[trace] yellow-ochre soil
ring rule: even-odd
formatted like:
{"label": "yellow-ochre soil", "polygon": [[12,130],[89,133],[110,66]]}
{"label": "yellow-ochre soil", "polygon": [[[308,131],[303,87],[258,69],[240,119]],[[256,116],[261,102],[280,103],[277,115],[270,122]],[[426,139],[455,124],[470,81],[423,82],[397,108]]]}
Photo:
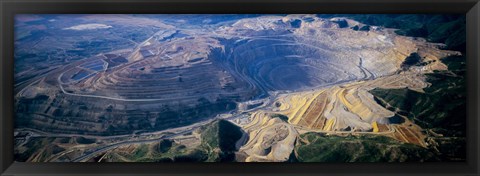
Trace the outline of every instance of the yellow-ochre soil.
{"label": "yellow-ochre soil", "polygon": [[[365,79],[352,82],[334,85],[330,87],[297,92],[281,94],[274,100],[276,107],[273,111],[259,110],[252,113],[250,117],[250,123],[241,126],[249,136],[248,142],[240,148],[239,153],[243,153],[246,162],[279,161],[286,161],[291,153],[298,135],[309,132],[318,132],[334,135],[357,134],[371,134],[388,136],[400,141],[426,147],[425,136],[420,127],[403,116],[398,116],[393,112],[380,105],[369,92],[375,88],[390,89],[398,89],[407,88],[421,93],[429,85],[424,74],[433,72],[435,70],[446,70],[447,68],[439,59],[457,53],[452,51],[439,50],[437,45],[420,40],[402,36],[394,36],[392,40],[395,46],[393,50],[387,51],[379,60],[387,60],[395,65],[382,65],[374,60],[361,60],[358,66],[365,75]],[[402,70],[401,65],[411,53],[416,53],[421,57],[423,62],[428,62],[428,64],[412,67],[406,70]],[[372,31],[367,34],[371,37],[376,37],[383,41],[390,31],[385,33]],[[398,70],[389,74],[377,75],[367,69],[386,70]],[[283,121],[278,118],[272,118],[274,113],[282,114],[288,117],[288,122]],[[368,57],[368,55],[382,51],[367,51],[361,55]],[[393,121],[389,118],[403,118],[402,122]],[[307,32],[300,29],[297,33]],[[349,34],[336,33],[340,36]]]}
{"label": "yellow-ochre soil", "polygon": [[271,113],[260,111],[251,114],[252,122],[242,127],[248,134],[250,138],[246,144],[240,148],[240,152],[244,152],[249,156],[244,160],[247,162],[251,162],[272,161],[279,162],[288,160],[293,150],[298,133],[294,127],[278,118],[273,118]]}
{"label": "yellow-ochre soil", "polygon": [[336,86],[324,89],[297,93],[281,96],[276,101],[281,103],[280,110],[278,113],[288,116],[288,122],[298,128],[306,132],[311,131],[330,133],[366,133],[386,135],[390,136],[398,140],[422,146],[426,145],[424,141],[425,135],[421,132],[421,128],[414,124],[404,117],[405,122],[398,124],[391,123],[389,119],[395,116],[395,113],[386,109],[377,103],[372,95],[367,91],[377,88],[393,89],[404,88],[420,91],[428,85],[424,80],[423,74],[419,74],[414,72],[403,72],[405,73],[379,78],[375,80],[352,83],[346,85]]}

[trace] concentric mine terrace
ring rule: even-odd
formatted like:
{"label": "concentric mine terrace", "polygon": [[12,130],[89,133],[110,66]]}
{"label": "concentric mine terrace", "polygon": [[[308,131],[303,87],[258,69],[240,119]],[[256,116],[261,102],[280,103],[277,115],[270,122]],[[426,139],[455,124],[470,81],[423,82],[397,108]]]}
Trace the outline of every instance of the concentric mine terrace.
{"label": "concentric mine terrace", "polygon": [[[105,48],[95,47],[77,52],[90,52],[87,58],[59,60],[49,59],[50,68],[40,64],[28,67],[26,63],[20,63],[16,68],[16,100],[17,136],[24,136],[16,143],[17,160],[42,162],[47,161],[128,161],[164,162],[175,161],[219,161],[228,160],[252,162],[273,161],[277,162],[292,161],[292,154],[299,160],[303,159],[302,148],[316,142],[312,134],[335,137],[368,136],[386,137],[396,145],[413,144],[412,147],[427,148],[429,134],[411,119],[389,106],[389,102],[371,94],[375,90],[403,89],[421,93],[432,84],[427,81],[425,74],[449,70],[440,59],[450,56],[459,56],[459,52],[438,49],[441,44],[429,43],[424,39],[396,35],[393,29],[366,25],[347,18],[323,18],[313,15],[267,15],[198,26],[151,17],[145,18],[134,16],[102,15],[98,16],[75,17],[96,25],[86,26],[65,26],[57,33],[62,37],[75,32],[91,45],[99,38],[117,45]],[[50,42],[52,47],[69,47],[71,42],[55,40],[50,37],[40,36],[42,42]],[[130,31],[138,30],[142,35],[131,41],[126,41],[121,30]],[[115,30],[116,34],[104,35],[102,31]],[[20,40],[18,46],[25,46],[28,41]],[[412,65],[410,58],[417,59]],[[23,16],[26,20],[34,17]],[[69,18],[56,18],[61,21]]]}

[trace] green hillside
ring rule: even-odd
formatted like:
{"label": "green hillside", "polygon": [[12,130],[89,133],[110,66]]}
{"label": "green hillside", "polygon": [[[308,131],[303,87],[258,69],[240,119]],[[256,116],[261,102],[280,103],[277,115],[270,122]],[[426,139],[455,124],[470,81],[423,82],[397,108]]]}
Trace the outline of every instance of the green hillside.
{"label": "green hillside", "polygon": [[349,136],[345,137],[339,136],[329,136],[319,133],[307,133],[300,136],[301,140],[296,144],[295,151],[297,160],[301,162],[394,162],[417,161],[434,161],[438,160],[433,153],[421,147],[412,144],[402,143],[393,139],[383,136],[372,135],[358,136]]}

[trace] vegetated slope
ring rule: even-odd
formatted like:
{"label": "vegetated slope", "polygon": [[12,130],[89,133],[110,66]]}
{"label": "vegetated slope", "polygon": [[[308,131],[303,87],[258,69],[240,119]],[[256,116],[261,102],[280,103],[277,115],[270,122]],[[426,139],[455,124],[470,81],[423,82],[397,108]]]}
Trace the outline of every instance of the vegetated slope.
{"label": "vegetated slope", "polygon": [[373,135],[351,136],[344,137],[342,136],[329,136],[319,133],[308,133],[301,135],[295,148],[296,159],[301,162],[394,162],[417,161],[433,161],[438,160],[433,153],[424,148],[412,144],[402,143],[388,137]]}
{"label": "vegetated slope", "polygon": [[103,161],[108,162],[116,162],[120,161],[127,162],[229,162],[235,160],[234,152],[236,149],[235,143],[241,138],[242,132],[239,127],[225,120],[216,120],[200,128],[199,132],[201,143],[195,147],[188,147],[169,139],[162,140],[156,143],[125,146],[114,150],[105,156]]}
{"label": "vegetated slope", "polygon": [[[32,137],[26,142],[21,144],[17,143],[14,151],[15,161],[20,162],[42,162],[65,161],[70,161],[70,154],[77,152],[69,149],[72,145],[95,146],[98,141],[94,138],[87,138],[77,136],[79,137]],[[67,152],[60,155],[57,155],[65,151]]]}
{"label": "vegetated slope", "polygon": [[455,160],[459,158],[465,158],[466,115],[466,98],[465,65],[465,57],[461,56],[450,56],[441,60],[449,67],[449,71],[440,71],[426,75],[428,81],[432,85],[424,89],[425,93],[418,92],[407,89],[375,89],[371,91],[380,104],[400,115],[405,116],[412,120],[423,128],[427,130],[427,133],[433,133],[435,140],[428,142],[432,143],[431,147],[450,159]]}
{"label": "vegetated slope", "polygon": [[[46,159],[48,155],[52,153],[47,151],[46,150],[45,146],[50,146],[47,148],[51,148],[55,147],[50,144],[56,139],[52,138],[47,138],[41,137],[39,138],[33,138],[29,141],[22,147],[17,147],[14,155],[16,159],[16,161],[20,162],[33,161],[42,161]],[[40,152],[38,151],[43,150]]]}
{"label": "vegetated slope", "polygon": [[226,120],[216,120],[210,124],[202,127],[201,129],[201,141],[202,139],[201,147],[206,151],[208,155],[208,159],[205,161],[211,162],[228,161],[232,161],[235,159],[234,155],[234,151],[236,151],[236,147],[235,145],[237,141],[241,138],[243,133],[239,127]]}
{"label": "vegetated slope", "polygon": [[198,150],[194,150],[190,149],[183,145],[177,143],[169,139],[165,139],[155,143],[145,144],[139,144],[123,146],[109,152],[102,158],[101,162],[183,162],[187,161],[192,162],[205,160],[206,155]]}
{"label": "vegetated slope", "polygon": [[[374,136],[369,135],[353,138],[339,136],[324,138],[317,143],[330,147],[313,146],[311,140],[305,140],[301,143],[297,143],[296,152],[299,161],[329,161],[352,162],[364,161],[368,162],[387,161],[416,161],[435,160],[452,161],[465,160],[465,101],[465,79],[464,56],[450,56],[440,61],[448,66],[448,70],[444,69],[433,69],[433,73],[424,74],[429,85],[422,90],[413,89],[383,88],[377,88],[369,92],[376,92],[377,103],[394,112],[399,116],[406,116],[424,129],[422,133],[426,133],[429,137],[425,138],[428,148],[419,147],[404,149],[401,142],[395,141],[385,143],[383,139],[371,140]],[[424,28],[434,24],[440,25],[443,30],[430,32],[428,31],[421,35],[414,32],[413,26],[398,26],[397,34],[415,37],[426,37],[427,41],[444,43],[447,45],[442,49],[450,49],[463,51],[465,41],[458,35],[466,33],[464,28],[462,31],[462,16],[457,16],[449,21],[425,22]],[[425,62],[423,57],[413,51],[400,66],[402,71],[408,71],[412,66],[412,70],[418,70],[418,68],[440,60]],[[367,18],[374,21],[355,19],[364,17],[352,15],[350,17],[366,24],[373,24],[386,27],[396,27],[381,23],[386,23],[387,17]],[[391,146],[396,146],[403,149],[396,150],[396,155],[392,156],[378,149],[388,148]],[[379,100],[378,94],[384,95],[388,100]],[[370,153],[370,150],[378,151],[377,155]],[[316,150],[325,152],[320,154],[312,151]],[[348,152],[356,152],[355,156]],[[450,29],[454,24],[457,28]],[[369,146],[373,142],[375,147]],[[373,156],[367,159],[362,157]],[[400,19],[397,23],[403,23]],[[451,133],[444,136],[443,133]],[[361,30],[358,26],[357,30]],[[374,148],[378,146],[384,147]],[[385,139],[394,140],[389,138]]]}

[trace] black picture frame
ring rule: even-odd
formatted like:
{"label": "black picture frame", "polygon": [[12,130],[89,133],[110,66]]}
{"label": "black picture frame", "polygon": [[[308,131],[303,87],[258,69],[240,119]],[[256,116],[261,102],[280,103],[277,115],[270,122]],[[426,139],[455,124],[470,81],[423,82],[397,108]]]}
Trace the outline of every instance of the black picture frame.
{"label": "black picture frame", "polygon": [[[480,52],[479,45],[480,9],[479,0],[41,0],[0,0],[1,23],[0,52],[1,56],[0,71],[0,172],[2,176],[25,175],[60,175],[64,176],[77,175],[263,175],[408,175],[479,175],[479,130],[480,124],[478,119],[479,103],[480,96],[478,87],[480,66],[478,61]],[[207,13],[211,14],[236,13],[331,13],[339,14],[344,13],[402,13],[406,14],[415,13],[457,13],[466,14],[467,20],[467,136],[467,162],[400,163],[164,163],[160,164],[156,163],[24,163],[14,162],[13,153],[13,29],[13,18],[15,14],[43,14],[41,13],[58,14],[111,14],[115,13],[132,14],[152,14],[173,13],[182,14]]]}

